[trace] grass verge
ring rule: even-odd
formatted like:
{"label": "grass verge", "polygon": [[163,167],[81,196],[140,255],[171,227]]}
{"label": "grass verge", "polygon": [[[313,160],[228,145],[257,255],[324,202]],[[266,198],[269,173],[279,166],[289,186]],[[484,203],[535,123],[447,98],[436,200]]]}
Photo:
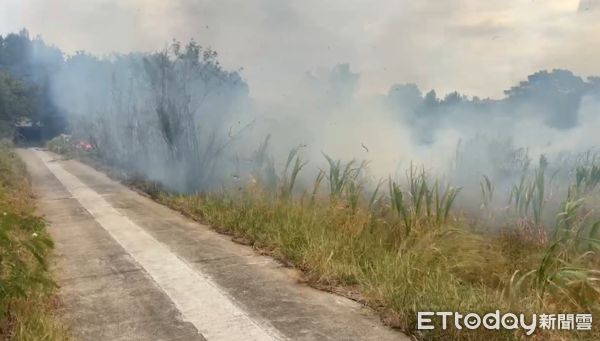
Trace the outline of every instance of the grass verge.
{"label": "grass verge", "polygon": [[45,230],[46,223],[35,212],[35,201],[25,167],[22,161],[14,152],[8,143],[0,142],[0,339],[17,341],[70,340],[67,328],[53,314],[58,302],[55,295],[56,285],[51,278],[48,262],[53,246],[52,241]]}
{"label": "grass verge", "polygon": [[[580,245],[582,239],[565,236],[548,243],[547,230],[529,221],[518,221],[508,228],[501,228],[495,233],[461,213],[452,212],[451,206],[457,192],[417,176],[408,179],[410,190],[401,190],[390,178],[388,200],[374,211],[375,197],[357,204],[352,177],[341,174],[339,165],[333,161],[330,176],[324,175],[331,191],[324,196],[308,195],[297,198],[291,198],[295,168],[291,177],[283,176],[276,193],[256,181],[233,190],[193,195],[181,195],[163,191],[158,186],[119,173],[102,165],[101,160],[84,151],[67,151],[68,156],[75,157],[148,194],[157,201],[233,237],[302,271],[305,282],[314,287],[347,296],[376,309],[386,324],[404,331],[419,340],[489,341],[518,340],[599,340],[598,319],[598,258],[593,247],[587,253],[588,244]],[[567,314],[592,313],[595,322],[591,331],[537,329],[533,335],[524,335],[524,329],[511,330],[456,329],[451,322],[445,330],[439,320],[434,320],[435,330],[417,330],[417,312],[440,311],[478,314],[482,316],[497,311],[504,313],[524,314],[529,324],[532,314]]]}

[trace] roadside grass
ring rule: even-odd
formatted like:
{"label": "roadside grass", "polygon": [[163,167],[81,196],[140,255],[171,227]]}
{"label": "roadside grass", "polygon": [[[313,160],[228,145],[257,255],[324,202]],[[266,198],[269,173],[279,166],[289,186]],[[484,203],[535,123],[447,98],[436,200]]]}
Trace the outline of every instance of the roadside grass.
{"label": "roadside grass", "polygon": [[48,262],[53,246],[52,241],[45,230],[46,223],[35,214],[35,200],[24,164],[7,142],[0,142],[0,340],[26,341],[51,340],[70,340],[68,329],[54,314],[58,302],[55,295],[56,285],[52,280]]}
{"label": "roadside grass", "polygon": [[[410,235],[406,235],[399,219],[374,219],[372,215],[363,211],[352,213],[335,205],[308,205],[296,202],[292,203],[272,202],[259,193],[242,189],[239,193],[216,193],[203,196],[176,195],[166,192],[154,193],[156,200],[197,220],[215,227],[303,271],[306,283],[314,287],[347,296],[374,308],[381,314],[384,322],[422,340],[516,340],[523,336],[509,330],[491,331],[481,328],[474,330],[441,329],[441,321],[434,320],[437,328],[431,331],[417,330],[417,311],[446,311],[484,315],[499,310],[503,313],[525,314],[529,321],[533,313],[568,313],[588,311],[576,303],[566,304],[564,295],[553,292],[540,299],[533,277],[517,284],[513,275],[532,273],[541,264],[545,250],[534,242],[529,233],[504,231],[499,237],[490,237],[467,228],[459,217],[453,217],[443,224],[420,222],[414,225]],[[559,340],[582,339],[597,340],[600,334],[585,332],[575,335],[571,333],[547,332],[539,329],[531,340]]]}
{"label": "roadside grass", "polygon": [[[342,165],[327,157],[331,167],[318,175],[313,190],[294,197],[294,182],[303,165],[300,159],[290,158],[283,174],[273,179],[271,171],[253,176],[250,180],[222,190],[192,195],[174,194],[141,178],[113,171],[93,154],[63,146],[56,148],[55,141],[48,145],[52,150],[73,156],[148,194],[155,200],[233,237],[236,241],[251,245],[261,253],[270,255],[302,271],[306,284],[357,300],[379,311],[384,323],[412,335],[416,340],[489,341],[512,340],[600,340],[598,301],[599,297],[598,232],[600,223],[590,220],[591,214],[583,210],[582,193],[571,187],[556,216],[556,227],[547,227],[542,223],[543,211],[548,202],[546,188],[550,186],[545,175],[545,160],[541,159],[533,177],[512,189],[509,204],[515,214],[498,228],[486,225],[489,219],[476,219],[454,206],[460,190],[433,179],[411,168],[402,186],[390,178],[378,185],[376,191],[367,195],[360,179],[361,164]],[[565,314],[588,313],[593,315],[594,323],[591,331],[544,330],[538,325],[533,335],[525,335],[525,329],[507,330],[467,329],[457,330],[452,322],[443,330],[440,319],[433,318],[434,330],[417,330],[417,312],[434,311],[486,314],[496,312],[524,314],[528,324],[533,314]],[[481,185],[484,212],[492,217],[493,185],[488,180]]]}

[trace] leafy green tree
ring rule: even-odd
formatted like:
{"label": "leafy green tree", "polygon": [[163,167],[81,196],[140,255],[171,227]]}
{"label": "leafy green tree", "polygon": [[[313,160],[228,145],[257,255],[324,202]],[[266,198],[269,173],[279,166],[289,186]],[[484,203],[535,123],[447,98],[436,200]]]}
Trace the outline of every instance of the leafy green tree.
{"label": "leafy green tree", "polygon": [[37,94],[37,90],[34,86],[23,81],[15,78],[6,73],[0,73],[0,132],[4,137],[12,133],[17,124],[29,121],[35,109]]}

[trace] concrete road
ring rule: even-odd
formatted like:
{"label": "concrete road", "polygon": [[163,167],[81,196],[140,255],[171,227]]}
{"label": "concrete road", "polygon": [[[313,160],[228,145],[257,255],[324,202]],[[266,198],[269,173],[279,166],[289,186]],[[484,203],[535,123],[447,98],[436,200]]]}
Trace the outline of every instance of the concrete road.
{"label": "concrete road", "polygon": [[199,224],[130,190],[89,167],[75,161],[62,161],[58,155],[36,149],[22,149],[18,152],[26,163],[39,198],[39,209],[50,222],[49,230],[56,242],[57,254],[57,275],[64,313],[71,322],[75,336],[80,340],[100,341],[135,340],[205,340],[212,341],[333,340],[371,341],[409,340],[406,336],[382,326],[377,317],[355,302],[297,284],[296,273],[269,258],[257,255],[248,247],[239,245]]}

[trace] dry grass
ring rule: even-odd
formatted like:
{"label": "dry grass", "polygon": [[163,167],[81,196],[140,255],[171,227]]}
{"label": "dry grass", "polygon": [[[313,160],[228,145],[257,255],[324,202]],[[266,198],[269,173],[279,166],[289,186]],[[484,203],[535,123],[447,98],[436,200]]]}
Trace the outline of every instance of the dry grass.
{"label": "dry grass", "polygon": [[[154,197],[159,201],[200,221],[212,225],[275,255],[303,271],[308,285],[342,294],[361,301],[378,310],[386,323],[423,340],[518,340],[519,336],[510,331],[488,331],[482,328],[474,331],[452,329],[442,330],[439,323],[434,331],[417,331],[417,311],[432,311],[475,312],[482,316],[495,310],[528,314],[544,312],[582,312],[581,307],[558,305],[550,296],[540,302],[533,288],[511,292],[501,289],[509,287],[512,275],[518,270],[523,274],[533,270],[540,264],[545,249],[537,240],[537,234],[526,231],[505,231],[495,239],[464,228],[463,222],[456,218],[442,225],[424,223],[415,225],[411,235],[406,237],[400,221],[374,219],[371,215],[361,211],[355,213],[332,206],[310,206],[296,202],[292,204],[270,202],[258,193],[251,191],[233,194],[211,194],[204,196],[185,196],[161,193]],[[600,334],[587,332],[576,335],[572,333],[545,333],[538,330],[531,340],[569,340],[580,339],[597,340]]]}
{"label": "dry grass", "polygon": [[[379,191],[365,196],[358,170],[364,165],[344,166],[328,158],[331,168],[320,175],[312,193],[294,197],[294,181],[303,164],[299,159],[289,172],[276,179],[268,179],[268,174],[256,174],[253,180],[226,190],[195,195],[179,195],[161,190],[159,186],[119,174],[117,178],[151,195],[155,200],[228,234],[302,271],[308,285],[350,297],[377,309],[385,323],[412,335],[419,340],[558,340],[600,340],[600,332],[597,328],[599,288],[596,234],[600,224],[589,224],[589,216],[577,206],[578,199],[570,192],[558,211],[556,227],[548,228],[543,225],[544,208],[548,203],[546,189],[549,185],[543,170],[537,169],[532,179],[514,188],[510,199],[514,214],[503,225],[464,214],[453,206],[460,190],[422,176],[411,168],[405,185],[400,186],[389,178],[387,195],[384,186],[378,186]],[[595,321],[592,331],[548,331],[537,328],[533,336],[524,336],[524,329],[491,331],[483,328],[458,330],[451,324],[444,331],[439,320],[434,318],[435,330],[417,330],[417,311],[446,311],[484,315],[496,311],[526,315],[528,323],[532,313],[592,313]],[[487,181],[482,184],[483,201],[482,210],[489,216],[500,215],[492,210],[493,185]],[[80,152],[70,152],[102,170],[102,161]],[[327,193],[317,193],[325,188]]]}
{"label": "dry grass", "polygon": [[22,162],[7,143],[0,143],[0,290],[0,340],[28,340],[32,341],[47,340],[70,340],[66,326],[57,319],[53,314],[58,303],[55,296],[56,285],[52,282],[47,263],[53,245],[45,230],[45,222],[35,214],[35,201],[25,167]]}

